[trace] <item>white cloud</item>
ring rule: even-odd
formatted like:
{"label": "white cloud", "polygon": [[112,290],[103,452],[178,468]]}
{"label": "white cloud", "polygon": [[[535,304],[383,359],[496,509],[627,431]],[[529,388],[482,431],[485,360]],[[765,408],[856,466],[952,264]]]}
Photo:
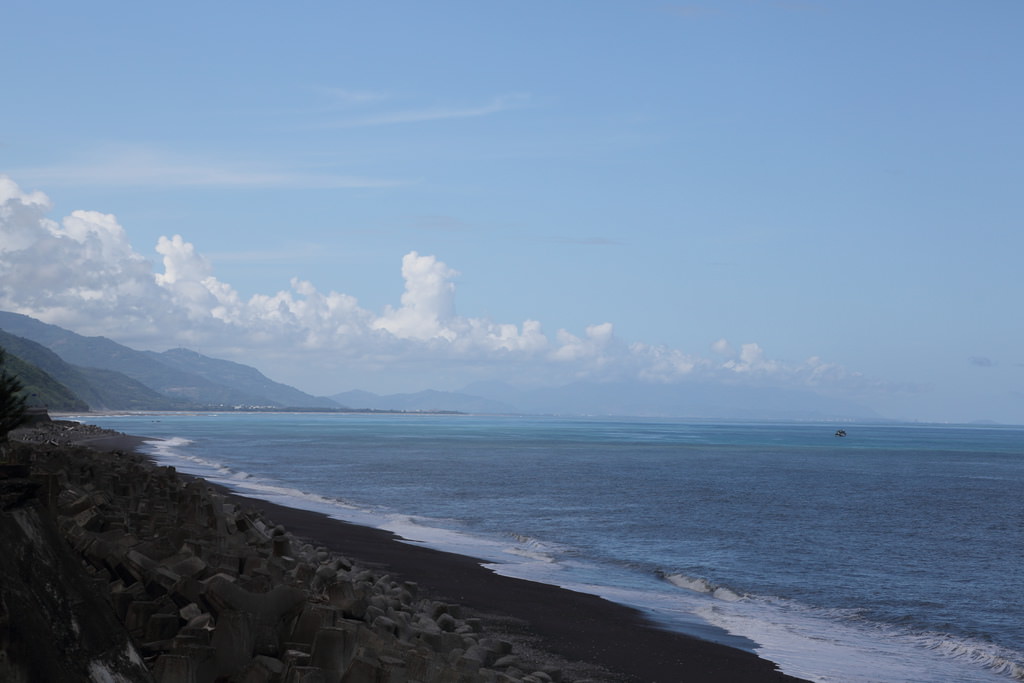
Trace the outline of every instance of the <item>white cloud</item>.
{"label": "white cloud", "polygon": [[641,360],[638,375],[642,379],[652,382],[669,383],[677,381],[689,375],[699,368],[708,368],[708,362],[678,349],[674,349],[664,346],[653,346],[638,342],[634,342],[630,348],[634,357]]}
{"label": "white cloud", "polygon": [[601,366],[610,361],[608,353],[614,337],[614,329],[612,323],[607,322],[602,324],[587,326],[584,337],[578,337],[565,330],[558,330],[556,337],[559,346],[550,354],[553,359],[561,361],[585,361],[594,366]]}
{"label": "white cloud", "polygon": [[402,306],[397,309],[388,308],[385,312],[372,326],[376,329],[383,329],[400,338],[425,340],[436,339],[454,341],[458,334],[448,326],[455,314],[454,301],[455,287],[451,280],[458,273],[431,256],[420,256],[415,250],[402,258],[402,274],[406,284],[401,300]]}
{"label": "white cloud", "polygon": [[11,179],[0,175],[0,309],[23,313],[88,335],[104,335],[135,347],[159,349],[183,345],[276,372],[279,379],[329,392],[349,387],[351,373],[439,373],[457,387],[459,377],[495,377],[548,385],[579,378],[675,382],[693,376],[774,381],[812,385],[848,380],[850,374],[815,357],[795,366],[770,359],[756,342],[741,344],[738,351],[724,338],[711,345],[717,359],[702,358],[674,348],[619,341],[611,321],[588,326],[581,335],[561,328],[550,338],[536,319],[516,324],[458,315],[455,304],[457,272],[435,256],[411,252],[402,257],[401,274],[406,285],[398,306],[387,306],[379,313],[363,308],[354,296],[332,291],[324,292],[308,281],[295,277],[286,290],[243,298],[231,285],[218,279],[209,260],[180,235],[160,238],[155,246],[158,263],[135,251],[114,215],[76,210],[58,223],[46,216],[52,205],[42,192],[23,192]]}
{"label": "white cloud", "polygon": [[741,344],[740,352],[737,357],[724,363],[722,367],[737,373],[750,373],[771,374],[779,371],[783,366],[776,361],[768,360],[762,348],[756,343]]}
{"label": "white cloud", "polygon": [[725,338],[721,338],[712,343],[711,348],[717,354],[721,356],[730,356],[734,354],[734,351],[730,343]]}

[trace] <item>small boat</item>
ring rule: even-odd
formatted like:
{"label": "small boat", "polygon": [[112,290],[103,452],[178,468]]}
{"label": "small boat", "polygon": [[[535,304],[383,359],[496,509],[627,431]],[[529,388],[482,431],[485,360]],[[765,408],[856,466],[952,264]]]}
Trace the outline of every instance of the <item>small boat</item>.
{"label": "small boat", "polygon": [[847,435],[846,431],[843,429],[839,429],[835,432],[834,436],[837,437],[846,437]]}

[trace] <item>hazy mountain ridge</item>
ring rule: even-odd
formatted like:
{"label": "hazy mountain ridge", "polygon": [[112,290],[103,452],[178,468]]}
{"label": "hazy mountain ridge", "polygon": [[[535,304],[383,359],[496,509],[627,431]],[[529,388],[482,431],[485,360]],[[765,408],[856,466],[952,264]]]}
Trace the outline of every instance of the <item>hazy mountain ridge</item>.
{"label": "hazy mountain ridge", "polygon": [[279,406],[312,408],[316,407],[335,408],[340,407],[334,401],[327,397],[312,396],[291,386],[271,380],[253,367],[230,361],[209,357],[185,348],[177,348],[158,353],[149,351],[145,353],[165,364],[203,378],[220,385],[228,386],[250,395],[270,399]]}
{"label": "hazy mountain ridge", "polygon": [[317,398],[288,385],[271,380],[256,369],[243,364],[208,357],[181,347],[162,352],[133,350],[104,337],[86,337],[17,313],[0,312],[0,328],[42,345],[44,353],[36,350],[32,359],[91,406],[111,409],[166,410],[224,406],[279,408],[420,411],[449,411],[497,414],[539,414],[726,419],[825,420],[880,419],[874,411],[850,401],[826,397],[810,390],[702,382],[667,384],[581,381],[559,387],[521,388],[500,382],[476,382],[457,392],[432,390],[385,395],[355,390]]}
{"label": "hazy mountain ridge", "polygon": [[[30,388],[42,397],[47,396],[41,403],[59,411],[141,409],[171,410],[184,408],[188,405],[166,397],[130,377],[114,371],[75,366],[67,362],[54,352],[37,342],[0,330],[0,346],[29,366],[44,374],[64,389],[80,403],[68,402],[63,392],[46,389],[38,385]],[[33,382],[31,370],[24,370],[23,382],[29,385]]]}
{"label": "hazy mountain ridge", "polygon": [[[329,399],[313,397],[292,387],[269,380],[255,369],[240,364],[209,358],[188,350],[174,350],[162,353],[135,350],[103,337],[89,337],[16,313],[0,312],[0,330],[36,343],[53,353],[62,364],[58,379],[95,409],[173,410],[215,406],[336,407]],[[35,354],[56,368],[59,364],[43,354]]]}

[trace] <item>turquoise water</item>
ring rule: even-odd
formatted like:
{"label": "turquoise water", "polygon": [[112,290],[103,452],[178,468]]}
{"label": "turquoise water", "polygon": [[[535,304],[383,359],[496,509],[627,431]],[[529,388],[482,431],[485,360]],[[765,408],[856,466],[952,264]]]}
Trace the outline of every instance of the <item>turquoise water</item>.
{"label": "turquoise water", "polygon": [[156,439],[151,450],[161,461],[264,498],[395,531],[410,540],[483,558],[499,572],[583,590],[643,608],[666,626],[754,650],[792,674],[820,681],[1024,681],[1024,428],[846,424],[847,438],[835,438],[829,425],[420,415],[228,414],[155,414],[86,418],[90,423]]}

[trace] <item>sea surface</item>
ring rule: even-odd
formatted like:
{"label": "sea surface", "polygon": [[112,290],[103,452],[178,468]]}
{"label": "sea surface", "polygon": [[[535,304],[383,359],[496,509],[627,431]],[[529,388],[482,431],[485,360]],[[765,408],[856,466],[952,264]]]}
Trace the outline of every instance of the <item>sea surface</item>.
{"label": "sea surface", "polygon": [[[198,413],[81,417],[82,421],[153,439],[147,446],[159,462],[274,502],[325,512],[340,519],[391,530],[412,541],[481,558],[498,572],[597,594],[644,610],[664,626],[757,652],[790,674],[816,681],[937,683],[1024,680],[1024,428],[896,424],[808,424],[404,414]],[[837,425],[848,431],[845,439],[833,436]]]}

